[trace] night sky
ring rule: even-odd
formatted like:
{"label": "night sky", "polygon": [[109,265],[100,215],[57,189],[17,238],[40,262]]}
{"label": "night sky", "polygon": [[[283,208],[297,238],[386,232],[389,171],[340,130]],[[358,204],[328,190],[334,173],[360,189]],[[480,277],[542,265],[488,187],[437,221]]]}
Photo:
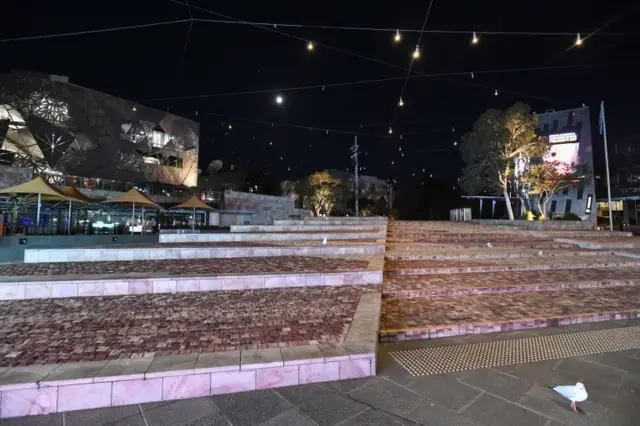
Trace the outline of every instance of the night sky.
{"label": "night sky", "polygon": [[[190,0],[191,11],[179,0],[85,2],[25,0],[2,5],[1,40],[195,18],[181,23],[103,33],[0,43],[0,71],[18,69],[70,76],[71,82],[188,117],[201,123],[200,168],[216,158],[246,170],[267,172],[276,179],[296,179],[323,168],[353,169],[349,148],[356,133],[360,136],[362,173],[396,179],[399,185],[413,185],[434,175],[455,183],[461,164],[455,144],[487,107],[504,108],[519,100],[530,104],[535,112],[579,107],[583,103],[592,108],[594,143],[598,145],[597,121],[598,103],[606,101],[610,142],[636,134],[638,117],[640,32],[633,29],[640,16],[631,2],[545,1],[528,2],[435,0],[421,37],[420,32],[430,2],[216,2],[212,0]],[[393,43],[394,32],[241,25],[199,21],[233,19],[268,23],[412,29],[417,32],[402,32],[402,41]],[[487,32],[559,32],[567,35],[493,35]],[[419,38],[422,56],[413,63],[412,79],[406,79],[413,51]],[[580,48],[572,47],[578,31],[585,42]],[[336,85],[350,82],[387,79],[383,82]],[[503,71],[539,67],[557,67],[545,70]],[[460,34],[428,32],[435,30],[460,30]],[[479,44],[471,45],[472,31],[478,34]],[[312,52],[307,50],[308,39],[317,44]],[[276,95],[284,96],[283,105],[275,104]],[[284,90],[302,86],[316,86],[305,90]],[[397,107],[401,92],[405,106]],[[426,77],[416,73],[449,75]],[[237,93],[268,90],[263,93]]]}

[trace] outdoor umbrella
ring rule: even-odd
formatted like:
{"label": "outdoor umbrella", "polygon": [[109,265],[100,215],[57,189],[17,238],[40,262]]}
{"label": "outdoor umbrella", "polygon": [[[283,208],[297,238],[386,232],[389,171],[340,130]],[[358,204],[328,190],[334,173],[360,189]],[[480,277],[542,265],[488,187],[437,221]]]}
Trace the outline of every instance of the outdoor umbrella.
{"label": "outdoor umbrella", "polygon": [[194,217],[193,216],[192,230],[195,230],[195,215],[196,209],[201,210],[212,211],[216,210],[203,202],[195,195],[181,203],[171,208],[174,209],[189,209],[189,208],[193,209],[193,213]]}
{"label": "outdoor umbrella", "polygon": [[132,205],[132,220],[131,233],[133,233],[133,223],[135,219],[135,211],[136,205],[143,208],[154,208],[161,209],[161,207],[152,201],[148,196],[144,194],[136,188],[133,188],[126,193],[118,197],[104,201],[104,203],[121,204],[128,205]]}
{"label": "outdoor umbrella", "polygon": [[84,201],[68,195],[47,182],[41,177],[39,176],[28,182],[0,190],[0,194],[17,194],[22,195],[35,196],[37,200],[36,225],[39,230],[39,223],[41,207],[41,203],[43,200],[48,201],[64,201],[84,203]]}

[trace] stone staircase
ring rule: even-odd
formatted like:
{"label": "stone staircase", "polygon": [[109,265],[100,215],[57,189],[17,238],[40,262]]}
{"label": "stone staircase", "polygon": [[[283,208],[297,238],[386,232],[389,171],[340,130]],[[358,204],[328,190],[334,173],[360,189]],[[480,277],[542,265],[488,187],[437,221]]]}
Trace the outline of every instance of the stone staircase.
{"label": "stone staircase", "polygon": [[[496,229],[489,226],[448,222],[397,222],[389,222],[385,266],[380,337],[381,342],[442,337],[516,330],[609,320],[640,317],[640,258],[632,251],[623,255],[618,248],[636,247],[636,238],[624,233],[573,232],[569,241],[566,231],[538,232]],[[591,249],[586,243],[597,246],[598,250]]]}

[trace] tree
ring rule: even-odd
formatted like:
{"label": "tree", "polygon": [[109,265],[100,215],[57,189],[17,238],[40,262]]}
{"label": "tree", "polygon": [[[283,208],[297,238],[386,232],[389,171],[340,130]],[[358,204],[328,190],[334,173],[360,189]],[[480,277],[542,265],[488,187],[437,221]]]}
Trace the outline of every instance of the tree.
{"label": "tree", "polygon": [[342,184],[341,180],[332,176],[329,172],[325,171],[321,172],[317,172],[308,177],[308,183],[313,192],[311,199],[313,210],[319,215],[330,215],[336,203],[339,194],[339,190]]}
{"label": "tree", "polygon": [[554,194],[574,184],[587,175],[587,165],[577,165],[556,160],[552,161],[543,161],[536,164],[532,164],[528,170],[524,173],[522,179],[523,183],[529,187],[528,193],[531,195],[537,195],[537,205],[542,219],[547,219],[547,206]]}
{"label": "tree", "polygon": [[500,193],[504,196],[509,218],[514,220],[514,214],[509,195],[509,187],[514,185],[513,181],[516,165],[532,158],[542,156],[547,146],[545,139],[536,135],[537,117],[531,113],[528,105],[521,103],[516,103],[504,111],[496,109],[489,109],[474,123],[472,131],[464,135],[461,147],[462,158],[465,164],[461,178],[461,186],[466,192],[476,194],[486,190],[496,193]]}

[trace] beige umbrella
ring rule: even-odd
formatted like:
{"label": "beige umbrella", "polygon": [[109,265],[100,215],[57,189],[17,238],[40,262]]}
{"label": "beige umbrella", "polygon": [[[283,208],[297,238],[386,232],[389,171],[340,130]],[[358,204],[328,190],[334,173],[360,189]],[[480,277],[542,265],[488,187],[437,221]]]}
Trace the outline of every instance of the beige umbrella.
{"label": "beige umbrella", "polygon": [[133,233],[133,225],[135,218],[135,209],[136,205],[143,208],[154,208],[161,209],[161,207],[155,203],[146,195],[141,192],[137,189],[133,188],[126,193],[118,197],[104,201],[103,203],[107,203],[128,205],[132,205],[132,220],[131,233]]}
{"label": "beige umbrella", "polygon": [[174,209],[189,209],[189,208],[193,209],[193,213],[194,217],[193,216],[192,230],[195,230],[195,217],[196,209],[201,210],[211,211],[215,211],[215,209],[206,204],[202,201],[195,195],[181,203],[171,208]]}
{"label": "beige umbrella", "polygon": [[36,196],[37,203],[36,222],[36,226],[39,231],[39,223],[41,207],[41,203],[43,200],[48,201],[64,201],[85,203],[85,201],[67,195],[46,181],[41,177],[39,176],[28,182],[0,190],[0,194],[14,194],[31,195]]}

